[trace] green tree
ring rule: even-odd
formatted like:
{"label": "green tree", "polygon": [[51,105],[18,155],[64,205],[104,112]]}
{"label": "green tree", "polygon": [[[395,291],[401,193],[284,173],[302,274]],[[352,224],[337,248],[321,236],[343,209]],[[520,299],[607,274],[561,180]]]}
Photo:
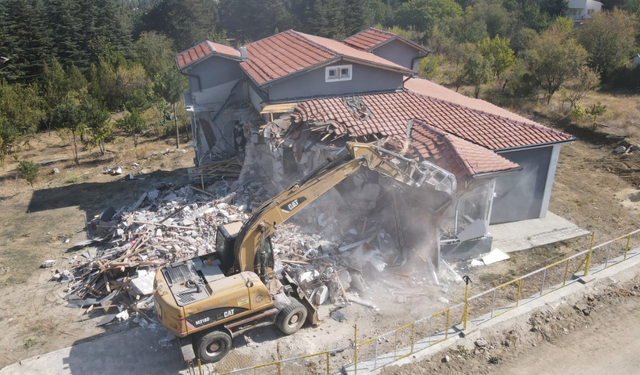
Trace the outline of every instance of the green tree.
{"label": "green tree", "polygon": [[468,55],[464,67],[465,78],[470,84],[474,86],[474,97],[479,98],[482,83],[485,84],[489,81],[490,73],[490,65],[487,60],[483,58],[482,54],[478,53],[475,53]]}
{"label": "green tree", "polygon": [[126,115],[123,119],[116,122],[116,126],[124,131],[128,134],[133,137],[134,141],[134,147],[136,147],[137,149],[139,137],[148,127],[147,123],[142,119],[138,111],[134,110],[134,111]]}
{"label": "green tree", "polygon": [[256,2],[252,0],[227,0],[220,3],[220,23],[229,35],[240,40],[257,40],[272,35],[278,30],[283,30],[291,28],[293,21],[290,14],[286,9],[284,0],[265,0]]}
{"label": "green tree", "polygon": [[90,147],[98,147],[102,155],[104,155],[106,151],[105,144],[106,140],[111,136],[113,131],[111,122],[109,120],[111,116],[109,111],[105,108],[97,101],[86,93],[81,99],[82,109],[82,117],[86,126],[90,133],[91,137],[89,144]]}
{"label": "green tree", "polygon": [[80,5],[79,1],[73,0],[45,0],[46,22],[47,26],[54,38],[54,42],[50,51],[56,61],[60,61],[60,64],[67,66],[82,59],[80,42],[81,40],[80,29],[81,23],[77,16],[80,9]]}
{"label": "green tree", "polygon": [[305,16],[306,22],[306,31],[312,34],[339,40],[347,36],[345,27],[344,8],[343,0],[308,0]]}
{"label": "green tree", "polygon": [[612,11],[605,11],[594,14],[592,19],[585,23],[578,33],[578,39],[580,43],[587,50],[589,66],[597,72],[598,72],[603,80],[608,78],[615,70],[627,64],[629,56],[636,46],[636,38],[638,30],[638,24],[636,18],[623,10],[615,9]]}
{"label": "green tree", "polygon": [[50,123],[54,109],[64,101],[66,100],[71,88],[71,83],[62,67],[56,58],[54,56],[49,63],[45,63],[42,76],[41,75],[40,94],[44,104],[45,122],[48,130],[51,130]]}
{"label": "green tree", "polygon": [[574,22],[570,17],[560,16],[562,17],[557,17],[554,22],[554,25],[558,26],[560,29],[566,33],[569,33],[573,30],[574,26]]}
{"label": "green tree", "polygon": [[600,103],[602,102],[598,102],[593,104],[589,107],[585,109],[585,114],[591,118],[594,129],[598,126],[598,122],[597,121],[600,116],[604,116],[606,114],[607,110],[607,106],[602,104]]}
{"label": "green tree", "polygon": [[482,22],[486,27],[486,31],[491,38],[499,35],[504,37],[508,35],[510,31],[510,27],[514,17],[503,7],[501,3],[495,2],[488,2],[480,1],[467,10],[465,16],[470,23],[477,22]]}
{"label": "green tree", "polygon": [[168,71],[163,75],[157,78],[154,84],[154,92],[168,103],[172,104],[173,108],[174,119],[176,130],[176,148],[180,149],[179,138],[179,130],[176,113],[176,105],[181,100],[182,94],[186,90],[188,83],[184,76],[180,74],[176,69],[173,69]]}
{"label": "green tree", "polygon": [[455,87],[455,91],[458,92],[460,87],[465,81],[466,74],[465,69],[465,64],[468,56],[478,53],[476,46],[470,43],[462,43],[460,44],[455,44],[446,52],[446,59],[448,63],[448,66],[444,73],[448,80],[449,84]]}
{"label": "green tree", "polygon": [[154,77],[159,74],[162,74],[174,67],[174,57],[177,53],[173,48],[173,42],[167,37],[154,31],[142,33],[136,42],[137,60],[142,66],[149,77]]}
{"label": "green tree", "polygon": [[37,180],[40,164],[29,161],[24,160],[19,163],[17,168],[18,176],[26,180],[33,188],[33,183]]}
{"label": "green tree", "polygon": [[50,34],[44,22],[44,10],[42,4],[37,0],[5,0],[0,2],[0,29],[2,29],[2,38],[0,38],[0,55],[9,59],[0,69],[0,79],[5,79],[9,82],[31,83],[42,71],[44,61],[51,57],[50,53],[51,43]]}
{"label": "green tree", "polygon": [[184,50],[206,39],[210,35],[215,32],[218,21],[217,0],[160,0],[151,9],[142,16],[141,21],[142,26],[140,31],[156,31],[167,36],[174,41],[174,48],[177,50]]}
{"label": "green tree", "polygon": [[401,27],[408,28],[412,28],[429,33],[435,25],[445,19],[463,15],[462,7],[452,0],[411,0],[402,4],[398,9],[396,13],[396,21]]}
{"label": "green tree", "polygon": [[599,75],[587,66],[583,66],[579,68],[576,78],[566,84],[560,89],[563,102],[564,101],[569,102],[572,108],[576,108],[576,106],[586,95],[590,91],[597,89],[599,82]]}
{"label": "green tree", "polygon": [[367,25],[367,10],[368,0],[344,0],[344,23],[346,36],[349,36],[365,29]]}
{"label": "green tree", "polygon": [[499,80],[505,71],[506,72],[516,62],[517,58],[516,58],[513,50],[509,47],[510,43],[510,40],[506,38],[500,38],[500,36],[496,36],[495,38],[491,39],[487,37],[482,41],[478,45],[479,50],[482,55],[489,63],[495,77]]}
{"label": "green tree", "polygon": [[533,42],[538,36],[537,32],[534,30],[526,27],[520,29],[514,34],[510,40],[510,46],[514,51],[516,53],[520,53],[520,52],[530,48]]}
{"label": "green tree", "polygon": [[546,93],[547,103],[549,103],[553,95],[566,81],[577,77],[580,68],[586,64],[587,58],[587,51],[559,27],[554,27],[542,33],[538,39],[536,39],[531,48],[524,52],[524,61],[526,68],[539,87],[543,89]]}
{"label": "green tree", "polygon": [[629,12],[636,15],[636,17],[640,15],[640,0],[627,0],[623,8],[624,9]]}
{"label": "green tree", "polygon": [[64,129],[69,130],[72,134],[74,148],[73,150],[74,158],[76,165],[79,165],[78,152],[77,137],[78,133],[82,131],[82,126],[84,122],[83,115],[80,105],[75,99],[68,97],[65,101],[60,104],[54,109],[51,120],[52,126],[57,129]]}
{"label": "green tree", "polygon": [[43,104],[35,85],[21,85],[17,84],[11,85],[3,80],[0,83],[0,116],[13,130],[7,132],[7,134],[19,134],[20,136],[31,135],[37,131],[39,124],[43,117],[42,108]]}

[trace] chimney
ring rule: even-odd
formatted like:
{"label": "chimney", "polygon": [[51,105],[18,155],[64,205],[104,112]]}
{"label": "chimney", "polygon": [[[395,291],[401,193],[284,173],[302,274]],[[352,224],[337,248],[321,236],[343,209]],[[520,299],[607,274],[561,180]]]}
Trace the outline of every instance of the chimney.
{"label": "chimney", "polygon": [[243,61],[243,62],[248,60],[246,47],[245,46],[241,46],[239,49],[241,57],[241,61]]}

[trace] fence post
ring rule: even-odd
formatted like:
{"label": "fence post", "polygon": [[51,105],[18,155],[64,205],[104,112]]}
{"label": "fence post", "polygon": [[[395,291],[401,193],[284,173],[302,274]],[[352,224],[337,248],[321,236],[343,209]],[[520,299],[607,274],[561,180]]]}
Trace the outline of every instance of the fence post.
{"label": "fence post", "polygon": [[357,368],[358,360],[357,353],[358,349],[357,340],[357,324],[354,324],[354,374],[357,375]]}
{"label": "fence post", "polygon": [[469,276],[466,275],[462,277],[466,284],[465,291],[465,304],[463,314],[463,330],[467,330],[468,310],[469,305],[468,302],[468,298],[469,284],[472,282]]}
{"label": "fence post", "polygon": [[585,267],[585,272],[584,277],[588,276],[588,274],[590,266],[592,253],[594,240],[595,234],[595,232],[592,232],[590,247],[589,251],[587,255]]}
{"label": "fence post", "polygon": [[629,233],[624,255],[624,260],[628,259],[627,258],[627,255],[630,247],[631,233],[630,235]]}
{"label": "fence post", "polygon": [[327,361],[326,368],[326,375],[330,375],[330,353],[328,350],[326,353],[326,363]]}

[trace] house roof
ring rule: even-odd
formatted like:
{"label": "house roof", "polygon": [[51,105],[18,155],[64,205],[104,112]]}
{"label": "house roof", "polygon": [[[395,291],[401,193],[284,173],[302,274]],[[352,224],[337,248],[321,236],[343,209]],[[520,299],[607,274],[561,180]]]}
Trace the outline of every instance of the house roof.
{"label": "house roof", "polygon": [[178,54],[175,59],[176,60],[176,64],[181,71],[192,65],[212,56],[219,56],[239,61],[241,57],[240,52],[231,47],[216,43],[211,42],[207,40]]}
{"label": "house roof", "polygon": [[248,60],[240,63],[244,71],[260,86],[287,77],[291,75],[342,60],[373,66],[406,74],[413,74],[410,70],[373,54],[350,47],[334,40],[306,34],[292,30],[288,30],[269,37],[246,45]]}
{"label": "house roof", "polygon": [[370,52],[381,46],[386,44],[394,40],[399,40],[425,53],[429,53],[428,49],[408,39],[393,33],[373,28],[369,28],[343,40],[343,43],[354,48]]}
{"label": "house roof", "polygon": [[405,88],[412,92],[422,95],[435,98],[472,109],[503,117],[514,121],[536,125],[538,124],[526,118],[486,101],[469,97],[425,79],[417,77],[412,77],[404,83]]}
{"label": "house roof", "polygon": [[520,147],[549,143],[570,141],[575,139],[569,135],[530,121],[524,122],[432,97],[421,95],[411,92],[396,92],[356,96],[356,102],[361,102],[360,108],[355,109],[343,98],[338,97],[310,100],[299,103],[292,115],[298,121],[313,121],[330,122],[332,131],[337,135],[346,134],[354,138],[371,134],[379,134],[383,136],[400,135],[406,134],[408,120],[417,119],[435,128],[492,150]]}
{"label": "house roof", "polygon": [[521,168],[518,164],[514,163],[490,150],[438,129],[420,121],[414,121],[410,134],[413,148],[425,159],[431,161],[449,171],[460,179],[466,176],[475,176],[481,174],[512,170]]}

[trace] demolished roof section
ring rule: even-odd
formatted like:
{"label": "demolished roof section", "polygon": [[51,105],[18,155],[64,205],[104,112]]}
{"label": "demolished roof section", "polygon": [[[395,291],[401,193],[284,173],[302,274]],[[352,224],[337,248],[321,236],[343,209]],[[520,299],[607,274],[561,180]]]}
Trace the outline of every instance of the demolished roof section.
{"label": "demolished roof section", "polygon": [[244,71],[259,85],[263,85],[296,73],[344,59],[350,61],[374,66],[407,74],[411,74],[413,72],[401,66],[367,52],[361,51],[333,40],[306,34],[292,30],[288,30],[272,36],[246,45],[248,59],[240,64]]}
{"label": "demolished roof section", "polygon": [[451,172],[459,179],[469,176],[473,177],[481,174],[520,169],[519,165],[510,161],[494,152],[453,135],[442,131],[418,121],[414,121],[411,130],[412,147],[425,159],[431,160],[436,164]]}
{"label": "demolished roof section", "polygon": [[199,62],[209,57],[217,55],[223,57],[239,61],[241,57],[240,52],[231,47],[216,43],[211,42],[207,40],[182,52],[176,56],[176,64],[179,69],[183,70],[194,64]]}
{"label": "demolished roof section", "polygon": [[417,119],[426,123],[433,127],[493,150],[558,142],[566,142],[575,139],[569,135],[530,121],[526,123],[499,116],[442,100],[409,92],[390,93],[356,96],[361,103],[358,109],[348,106],[345,98],[331,98],[310,100],[299,103],[292,115],[295,121],[310,122],[331,122],[330,129],[337,137],[344,134],[354,138],[375,134],[385,136],[406,134],[409,120]]}
{"label": "demolished roof section", "polygon": [[416,49],[425,53],[429,53],[428,49],[410,40],[396,34],[374,28],[369,28],[343,40],[343,43],[352,47],[366,51],[371,51],[396,39],[408,44]]}

